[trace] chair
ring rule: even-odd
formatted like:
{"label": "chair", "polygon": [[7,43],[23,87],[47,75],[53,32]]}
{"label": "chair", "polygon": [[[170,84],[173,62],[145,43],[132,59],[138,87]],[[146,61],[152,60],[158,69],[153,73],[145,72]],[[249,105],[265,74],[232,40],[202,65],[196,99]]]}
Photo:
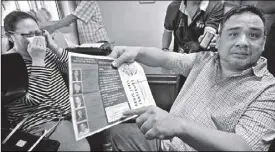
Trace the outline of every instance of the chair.
{"label": "chair", "polygon": [[[1,115],[2,113],[1,120],[2,125],[1,127],[1,131],[2,137],[1,135],[2,142],[6,138],[11,131],[11,126],[8,120],[5,105],[22,97],[25,96],[28,90],[28,74],[27,70],[26,65],[21,55],[17,53],[12,53],[6,54],[1,55],[1,60],[2,58],[1,65],[2,70],[1,79],[2,83],[1,88]],[[35,140],[39,138],[29,134],[22,131],[17,131],[11,136],[15,138],[10,138],[6,144],[2,144],[1,150],[6,151],[21,151],[24,147],[17,146],[18,140],[24,140],[28,141],[26,145],[35,139]],[[41,150],[46,151],[53,150],[57,150],[60,144],[59,142],[54,140],[44,139],[33,149],[36,150]]]}
{"label": "chair", "polygon": [[271,152],[271,151],[275,151],[275,137],[272,141],[271,146],[270,146],[268,151]]}
{"label": "chair", "polygon": [[2,125],[2,128],[10,128],[10,125],[8,119],[7,121],[6,112],[4,106],[8,104],[8,103],[17,99],[24,96],[26,94],[28,87],[28,76],[27,69],[25,65],[24,61],[20,54],[14,53],[10,54],[5,54],[1,55],[1,70],[2,68],[1,80],[2,84],[1,85],[1,111],[2,117],[1,121]]}

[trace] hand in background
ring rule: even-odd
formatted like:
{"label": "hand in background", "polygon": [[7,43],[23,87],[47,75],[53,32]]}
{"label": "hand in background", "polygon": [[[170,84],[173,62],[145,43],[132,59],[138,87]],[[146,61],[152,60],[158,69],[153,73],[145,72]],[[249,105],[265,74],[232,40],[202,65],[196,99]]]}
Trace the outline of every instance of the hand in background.
{"label": "hand in background", "polygon": [[46,53],[47,47],[46,49],[46,44],[45,37],[43,36],[35,36],[30,44],[28,44],[28,48],[27,50],[30,55],[32,59],[32,65],[35,66],[45,66],[45,61],[44,61]]}

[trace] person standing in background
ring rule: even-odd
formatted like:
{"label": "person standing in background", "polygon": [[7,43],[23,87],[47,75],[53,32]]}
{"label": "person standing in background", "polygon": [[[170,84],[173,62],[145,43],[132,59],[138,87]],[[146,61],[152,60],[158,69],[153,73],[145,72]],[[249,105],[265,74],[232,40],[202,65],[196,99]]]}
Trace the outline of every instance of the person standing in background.
{"label": "person standing in background", "polygon": [[222,2],[218,1],[213,1],[201,0],[197,1],[183,0],[181,1],[174,1],[168,6],[165,18],[164,26],[165,28],[162,39],[162,50],[166,51],[170,49],[169,48],[172,38],[172,33],[174,33],[174,52],[181,52],[188,53],[191,51],[195,51],[199,49],[199,39],[207,32],[214,34],[216,34],[220,22],[223,16],[223,6]]}
{"label": "person standing in background", "polygon": [[109,42],[109,38],[108,38],[106,29],[104,27],[100,10],[99,6],[97,1],[76,1],[77,5],[77,8],[69,15],[55,23],[55,24],[43,27],[43,29],[45,29],[51,33],[56,30],[61,28],[65,26],[69,26],[73,22],[77,21],[77,25],[79,37],[80,44],[88,43],[105,42]]}
{"label": "person standing in background", "polygon": [[262,9],[263,11],[266,15],[270,15],[270,17],[267,17],[268,26],[266,27],[267,31],[267,38],[264,51],[262,55],[263,56],[266,58],[267,58],[268,69],[275,77],[275,2],[273,1],[258,1],[256,5],[256,7]]}

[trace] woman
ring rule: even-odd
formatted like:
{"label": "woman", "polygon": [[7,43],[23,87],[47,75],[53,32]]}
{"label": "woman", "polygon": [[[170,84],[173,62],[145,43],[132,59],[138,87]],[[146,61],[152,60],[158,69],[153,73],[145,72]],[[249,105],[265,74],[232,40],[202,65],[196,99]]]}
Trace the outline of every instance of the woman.
{"label": "woman", "polygon": [[47,31],[42,32],[39,28],[36,19],[24,12],[18,11],[14,11],[7,15],[4,20],[4,28],[7,33],[9,40],[13,42],[14,46],[8,53],[20,53],[26,64],[29,77],[29,82],[28,91],[25,97],[11,103],[7,106],[8,116],[13,127],[25,117],[31,115],[31,117],[26,121],[22,127],[24,131],[37,135],[41,135],[45,129],[51,128],[56,122],[56,120],[62,120],[62,121],[50,137],[51,139],[58,140],[61,144],[58,150],[90,150],[89,143],[85,140],[75,141],[73,126],[70,120],[70,106],[68,90],[62,77],[62,73],[67,73],[67,65],[68,55],[67,51],[57,46]]}

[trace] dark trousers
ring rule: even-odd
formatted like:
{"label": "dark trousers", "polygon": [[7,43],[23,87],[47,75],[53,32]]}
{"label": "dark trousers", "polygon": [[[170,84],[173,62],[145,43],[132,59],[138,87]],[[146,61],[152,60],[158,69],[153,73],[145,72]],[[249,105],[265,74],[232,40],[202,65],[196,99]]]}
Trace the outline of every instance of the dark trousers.
{"label": "dark trousers", "polygon": [[151,140],[147,140],[142,133],[138,127],[135,123],[122,123],[111,128],[111,136],[112,146],[114,151],[161,151],[161,144],[160,140],[156,139]]}

